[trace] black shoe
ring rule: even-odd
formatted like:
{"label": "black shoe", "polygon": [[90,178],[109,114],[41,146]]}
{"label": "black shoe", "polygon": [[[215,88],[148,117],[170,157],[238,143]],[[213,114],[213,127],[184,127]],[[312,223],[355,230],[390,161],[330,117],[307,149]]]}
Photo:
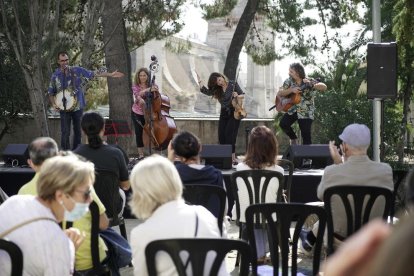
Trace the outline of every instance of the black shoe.
{"label": "black shoe", "polygon": [[310,231],[302,229],[300,233],[299,232],[299,237],[301,241],[300,244],[300,248],[302,252],[306,255],[312,255],[313,251],[313,245],[309,242],[307,237]]}

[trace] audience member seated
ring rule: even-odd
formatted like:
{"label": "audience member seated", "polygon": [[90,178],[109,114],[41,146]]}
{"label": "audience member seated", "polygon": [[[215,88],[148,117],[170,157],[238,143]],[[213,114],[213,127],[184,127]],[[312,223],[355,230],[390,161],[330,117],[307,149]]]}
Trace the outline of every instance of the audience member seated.
{"label": "audience member seated", "polygon": [[[174,165],[167,159],[157,155],[153,155],[139,162],[133,169],[131,173],[132,196],[130,204],[132,212],[140,219],[145,220],[131,231],[131,245],[133,252],[134,275],[138,275],[143,276],[148,275],[145,256],[145,249],[148,243],[155,240],[177,238],[220,238],[220,233],[216,219],[208,210],[201,206],[186,205],[182,197],[183,186],[179,175]],[[157,266],[160,275],[175,275],[175,267],[170,258],[164,254],[160,254],[157,258]],[[219,275],[228,275],[223,264]]]}
{"label": "audience member seated", "polygon": [[174,136],[168,148],[168,158],[173,161],[177,169],[183,184],[205,184],[219,186],[225,189],[223,178],[221,171],[210,165],[202,165],[200,161],[201,144],[199,138],[190,132],[186,131],[181,131]]}
{"label": "audience member seated", "polygon": [[[72,275],[74,266],[74,250],[79,247],[83,240],[83,236],[74,229],[69,229],[64,232],[58,225],[60,221],[78,218],[85,214],[91,201],[90,192],[95,178],[93,163],[81,161],[77,156],[57,156],[47,159],[40,168],[37,184],[37,196],[25,195],[18,195],[11,197],[0,206],[0,238],[6,238],[19,246],[23,253],[24,266],[23,275]],[[0,252],[0,275],[10,275],[10,261],[4,252]]]}
{"label": "audience member seated", "polygon": [[18,192],[19,195],[36,195],[36,187],[40,169],[44,161],[49,158],[57,155],[59,150],[56,142],[52,138],[48,137],[38,137],[31,142],[28,147],[29,155],[30,159],[27,160],[29,165],[35,172],[35,176],[29,182],[22,186]]}
{"label": "audience member seated", "polygon": [[[338,137],[343,141],[340,147],[342,157],[334,141],[330,141],[329,146],[331,156],[335,164],[326,167],[320,183],[317,190],[317,195],[320,200],[323,200],[323,196],[326,189],[331,187],[347,185],[358,186],[370,186],[386,188],[394,191],[392,168],[388,164],[373,161],[369,159],[367,152],[370,142],[371,137],[369,128],[365,125],[361,124],[349,124]],[[334,213],[335,243],[337,244],[346,238],[347,224],[344,208],[339,201],[334,201],[332,209]],[[302,251],[305,253],[311,253],[316,231],[303,230],[300,235],[302,243]],[[376,209],[382,209],[378,204],[374,205],[371,217],[376,216]],[[318,227],[318,222],[314,226],[314,230]]]}
{"label": "audience member seated", "polygon": [[[93,267],[91,253],[91,227],[92,217],[88,209],[87,213],[78,219],[74,220],[71,220],[73,228],[78,229],[84,236],[84,241],[76,251],[75,258],[75,270],[79,273],[89,270]],[[29,152],[30,158],[27,163],[37,172],[39,171],[44,160],[57,154],[57,145],[55,141],[48,137],[41,137],[34,140],[29,146]],[[96,194],[92,185],[90,195],[92,200],[96,202],[98,206],[100,215],[100,229],[103,230],[107,228],[109,223],[108,219],[105,213],[105,208]],[[36,173],[35,177],[27,184],[20,189],[19,194],[26,195],[37,195],[36,184],[37,186],[38,173]],[[104,241],[99,237],[99,254],[101,263],[106,257],[106,247]],[[66,155],[72,155],[72,152],[67,152]]]}
{"label": "audience member seated", "polygon": [[[190,132],[186,131],[181,131],[175,135],[168,147],[168,158],[173,161],[184,185],[189,184],[204,184],[218,186],[226,190],[225,185],[221,171],[210,165],[203,165],[200,161],[201,144],[199,138]],[[225,214],[227,213],[227,205],[226,203]]]}
{"label": "audience member seated", "polygon": [[[279,172],[283,175],[285,170],[277,164],[278,146],[278,142],[273,132],[267,126],[257,126],[251,130],[249,137],[247,149],[244,160],[236,166],[236,171],[261,169],[259,170],[271,170]],[[258,262],[260,263],[265,261],[265,257],[268,246],[267,235],[263,229],[256,229],[255,231]],[[238,185],[239,191],[238,190],[240,205],[240,222],[245,223],[245,211],[249,203],[249,195],[244,185]],[[270,182],[266,192],[265,203],[276,203],[277,199],[277,194],[279,187],[279,183],[277,179],[272,179]],[[244,228],[242,232],[242,238],[244,235]],[[240,178],[236,181],[242,181]]]}
{"label": "audience member seated", "polygon": [[[79,145],[77,149],[74,152],[84,157],[95,164],[95,168],[107,170],[115,173],[119,177],[120,183],[120,188],[123,190],[128,190],[130,186],[128,178],[128,171],[123,154],[117,147],[110,146],[103,142],[104,126],[104,119],[100,114],[93,112],[88,112],[83,115],[81,122],[81,127],[87,138],[87,144]],[[122,203],[125,196],[122,190],[119,194],[113,196],[119,197],[119,206],[117,206],[120,212],[123,208]],[[110,208],[107,205],[106,208]],[[108,203],[104,203],[104,205]]]}

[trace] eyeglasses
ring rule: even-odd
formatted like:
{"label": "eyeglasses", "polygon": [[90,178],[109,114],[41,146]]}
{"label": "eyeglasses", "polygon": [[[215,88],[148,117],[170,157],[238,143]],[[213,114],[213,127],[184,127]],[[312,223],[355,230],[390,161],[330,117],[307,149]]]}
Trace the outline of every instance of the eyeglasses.
{"label": "eyeglasses", "polygon": [[82,193],[83,195],[84,202],[86,202],[91,196],[92,189],[88,189],[87,191],[77,190],[75,190],[75,192]]}
{"label": "eyeglasses", "polygon": [[70,59],[65,59],[63,60],[59,60],[59,62],[66,62]]}

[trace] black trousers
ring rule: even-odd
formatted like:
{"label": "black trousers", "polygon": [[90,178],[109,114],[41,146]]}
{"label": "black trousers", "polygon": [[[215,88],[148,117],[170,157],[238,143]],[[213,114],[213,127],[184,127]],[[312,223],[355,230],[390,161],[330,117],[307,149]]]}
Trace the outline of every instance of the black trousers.
{"label": "black trousers", "polygon": [[290,115],[287,113],[285,113],[280,121],[279,125],[285,134],[289,136],[290,139],[297,139],[297,136],[292,127],[293,123],[298,122],[304,146],[305,145],[312,144],[311,137],[311,127],[313,120],[311,119],[298,119],[297,113],[295,112],[294,114]]}
{"label": "black trousers", "polygon": [[131,114],[135,132],[136,143],[137,147],[144,147],[143,138],[143,127],[145,124],[145,119],[144,115],[137,114],[133,112]]}
{"label": "black trousers", "polygon": [[236,140],[240,123],[240,120],[236,120],[233,115],[233,112],[228,112],[223,109],[222,110],[220,114],[218,132],[219,143],[222,144],[231,144],[232,146],[232,153],[235,153],[235,148]]}

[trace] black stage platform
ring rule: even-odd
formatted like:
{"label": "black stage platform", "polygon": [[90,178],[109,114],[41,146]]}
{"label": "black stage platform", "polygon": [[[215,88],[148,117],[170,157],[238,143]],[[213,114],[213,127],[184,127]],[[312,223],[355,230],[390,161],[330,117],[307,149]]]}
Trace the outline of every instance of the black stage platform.
{"label": "black stage platform", "polygon": [[[318,201],[316,194],[317,187],[320,182],[323,170],[300,170],[294,172],[292,181],[291,192],[291,202],[300,202],[304,203],[309,202]],[[9,196],[17,194],[18,190],[26,183],[31,180],[34,175],[34,171],[30,168],[10,167],[0,167],[0,186]],[[235,170],[222,170],[227,188],[228,190],[230,187],[230,175]],[[287,180],[287,172],[285,172],[285,177]]]}

